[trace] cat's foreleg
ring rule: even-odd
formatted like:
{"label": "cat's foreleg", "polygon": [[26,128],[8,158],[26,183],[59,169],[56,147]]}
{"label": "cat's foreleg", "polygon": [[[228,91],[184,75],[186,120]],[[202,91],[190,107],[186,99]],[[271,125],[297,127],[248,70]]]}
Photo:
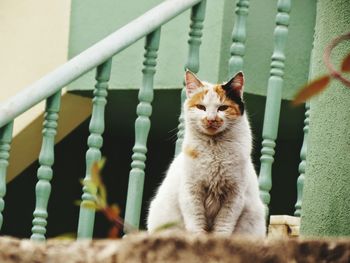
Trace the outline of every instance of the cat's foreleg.
{"label": "cat's foreleg", "polygon": [[206,232],[206,222],[203,203],[200,198],[199,193],[194,193],[190,191],[189,186],[185,186],[179,197],[180,209],[182,213],[183,218],[185,227],[186,230],[195,233],[201,233]]}
{"label": "cat's foreleg", "polygon": [[233,234],[234,228],[243,210],[244,206],[244,200],[242,195],[238,195],[232,200],[226,201],[221,208],[218,213],[218,214],[215,219],[214,223],[213,232],[215,233],[229,235]]}
{"label": "cat's foreleg", "polygon": [[264,210],[257,208],[255,204],[250,204],[249,207],[247,206],[243,209],[242,213],[236,225],[235,224],[234,234],[245,235],[252,235],[256,236],[265,237],[266,233],[265,219],[264,214]]}

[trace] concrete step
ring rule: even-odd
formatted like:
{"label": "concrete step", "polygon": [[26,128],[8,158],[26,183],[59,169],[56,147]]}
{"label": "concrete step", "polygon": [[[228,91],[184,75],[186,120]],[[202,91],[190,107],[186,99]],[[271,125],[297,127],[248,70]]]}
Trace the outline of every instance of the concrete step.
{"label": "concrete step", "polygon": [[4,263],[25,262],[53,262],[57,263],[98,262],[110,263],[115,262],[141,262],[145,263],[172,262],[220,262],[224,263],[247,262],[335,262],[350,262],[350,239],[267,239],[258,239],[250,237],[226,237],[211,235],[197,235],[181,232],[172,232],[166,231],[152,236],[142,232],[129,235],[125,238],[117,240],[103,240],[83,241],[79,242],[55,239],[51,239],[46,243],[38,243],[27,240],[22,240],[6,237],[0,237],[0,261]]}

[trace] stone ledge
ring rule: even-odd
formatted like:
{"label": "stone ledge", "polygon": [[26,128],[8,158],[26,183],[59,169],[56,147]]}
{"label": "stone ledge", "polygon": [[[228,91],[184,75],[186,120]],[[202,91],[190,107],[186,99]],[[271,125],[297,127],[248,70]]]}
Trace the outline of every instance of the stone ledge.
{"label": "stone ledge", "polygon": [[300,224],[300,218],[298,217],[286,215],[272,215],[274,216],[270,216],[270,224],[268,228],[268,236],[274,238],[294,237],[298,237],[299,236]]}
{"label": "stone ledge", "polygon": [[256,263],[263,262],[350,262],[350,239],[322,239],[317,240],[285,239],[258,239],[238,237],[227,238],[213,235],[193,235],[177,232],[152,235],[141,233],[131,235],[121,240],[99,240],[74,242],[50,239],[46,244],[40,244],[29,241],[5,237],[0,237],[0,263],[7,263],[19,262],[28,263],[48,262],[53,263],[72,263],[85,262],[90,263],[101,262],[105,263],[134,262],[218,262],[252,262]]}

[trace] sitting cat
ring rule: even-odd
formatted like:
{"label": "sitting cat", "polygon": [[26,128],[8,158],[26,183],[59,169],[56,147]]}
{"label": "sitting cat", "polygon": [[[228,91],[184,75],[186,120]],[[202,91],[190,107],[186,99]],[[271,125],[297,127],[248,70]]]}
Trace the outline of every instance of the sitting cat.
{"label": "sitting cat", "polygon": [[252,163],[251,156],[252,140],[250,126],[244,110],[244,104],[242,98],[243,93],[244,77],[242,72],[237,73],[231,80],[224,84],[212,84],[200,81],[192,72],[187,71],[185,77],[187,98],[184,104],[185,132],[182,151],[173,161],[163,181],[150,205],[147,223],[148,231],[152,232],[164,225],[174,222],[179,227],[195,233],[210,232],[226,234],[246,234],[260,236],[265,236],[266,229],[265,224],[264,207],[259,197],[257,176]]}

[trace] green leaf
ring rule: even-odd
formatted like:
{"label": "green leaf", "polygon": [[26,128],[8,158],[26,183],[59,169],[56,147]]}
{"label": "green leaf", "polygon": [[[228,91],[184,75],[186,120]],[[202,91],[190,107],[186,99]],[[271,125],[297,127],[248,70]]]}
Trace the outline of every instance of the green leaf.
{"label": "green leaf", "polygon": [[96,187],[98,187],[100,185],[101,181],[100,176],[100,172],[98,164],[98,162],[94,162],[91,168],[91,180]]}
{"label": "green leaf", "polygon": [[81,200],[76,200],[73,202],[75,204],[73,205],[80,206],[82,202]]}
{"label": "green leaf", "polygon": [[53,239],[60,240],[76,240],[76,233],[72,232],[68,232],[70,233],[65,233],[54,237]]}
{"label": "green leaf", "polygon": [[84,179],[80,178],[79,181],[82,186],[84,186]]}
{"label": "green leaf", "polygon": [[104,184],[101,184],[99,187],[99,196],[98,194],[99,200],[100,202],[102,207],[106,207],[107,205],[107,192],[105,187]]}
{"label": "green leaf", "polygon": [[107,193],[106,188],[102,180],[100,172],[103,167],[105,163],[106,158],[101,158],[101,160],[94,162],[91,169],[91,181],[94,186],[96,189],[97,194],[97,198],[98,204],[101,208],[103,208],[107,207]]}
{"label": "green leaf", "polygon": [[96,210],[97,208],[96,204],[94,203],[96,202],[90,201],[84,201],[80,204],[82,204],[82,207],[89,209],[91,209]]}
{"label": "green leaf", "polygon": [[101,171],[105,164],[106,160],[105,156],[104,158],[103,156],[100,161],[99,159],[98,163],[97,161],[99,171]]}
{"label": "green leaf", "polygon": [[155,229],[155,232],[157,232],[161,231],[175,227],[177,227],[179,224],[180,223],[175,221],[173,222],[169,222],[162,225]]}
{"label": "green leaf", "polygon": [[343,60],[341,67],[341,71],[344,72],[350,72],[350,52]]}
{"label": "green leaf", "polygon": [[89,180],[85,180],[84,182],[83,180],[83,185],[87,188],[88,192],[94,195],[95,195],[97,191],[97,187],[96,186],[93,182]]}
{"label": "green leaf", "polygon": [[294,104],[292,105],[298,105],[306,101],[317,94],[324,90],[326,88],[330,81],[330,77],[329,75],[325,75],[312,81],[303,87],[301,89],[297,94],[294,99],[292,103]]}

